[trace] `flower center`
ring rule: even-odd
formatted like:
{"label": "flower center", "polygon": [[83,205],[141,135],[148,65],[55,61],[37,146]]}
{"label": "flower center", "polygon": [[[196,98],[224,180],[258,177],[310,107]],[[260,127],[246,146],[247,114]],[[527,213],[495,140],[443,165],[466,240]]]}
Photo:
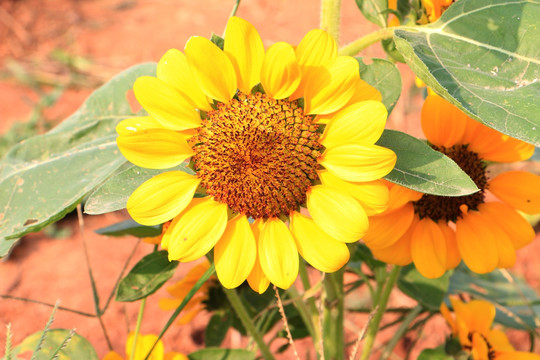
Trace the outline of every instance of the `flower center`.
{"label": "flower center", "polygon": [[318,178],[317,172],[318,166],[317,160],[321,153],[322,146],[319,142],[319,125],[313,124],[311,116],[304,115],[298,101],[276,100],[261,93],[245,94],[239,92],[237,97],[228,104],[218,103],[217,109],[209,111],[193,139],[195,155],[193,159],[198,176],[201,180],[201,186],[218,201],[225,203],[234,211],[255,218],[277,217],[281,214],[287,215],[305,201],[308,189]]}
{"label": "flower center", "polygon": [[432,195],[423,195],[421,199],[413,203],[414,209],[420,218],[428,217],[437,222],[438,220],[451,221],[455,222],[462,214],[460,207],[462,205],[467,205],[468,209],[477,210],[479,205],[484,202],[485,192],[488,185],[484,162],[479,158],[478,154],[467,149],[467,145],[455,145],[450,148],[431,146],[436,150],[446,155],[456,162],[461,169],[470,176],[480,191],[470,195],[454,197],[448,197]]}

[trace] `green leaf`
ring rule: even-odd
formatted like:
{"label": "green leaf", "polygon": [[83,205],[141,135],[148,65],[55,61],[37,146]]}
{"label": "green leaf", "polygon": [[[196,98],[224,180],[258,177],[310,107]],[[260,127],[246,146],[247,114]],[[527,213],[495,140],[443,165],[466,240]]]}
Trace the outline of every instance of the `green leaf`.
{"label": "green leaf", "polygon": [[141,64],[123,72],[94,92],[81,107],[78,111],[48,133],[27,139],[11,149],[0,163],[0,256],[5,256],[18,238],[30,232],[37,231],[49,224],[62,218],[75,207],[86,194],[112,174],[112,173],[126,161],[117,149],[115,127],[120,120],[134,115],[126,98],[126,92],[132,88],[133,83],[138,76],[155,74],[155,64]]}
{"label": "green leaf", "polygon": [[233,318],[230,313],[220,312],[213,315],[207,325],[205,331],[205,347],[219,347],[222,343],[230,327],[232,326]]}
{"label": "green leaf", "polygon": [[159,225],[155,226],[145,226],[138,223],[130,219],[106,227],[95,230],[94,232],[98,234],[103,235],[118,237],[129,235],[139,237],[139,238],[146,237],[154,237],[162,234],[162,226]]}
{"label": "green leaf", "polygon": [[[60,346],[64,343],[67,338],[71,337],[66,347],[58,352],[58,360],[65,360],[75,359],[80,360],[97,360],[99,359],[95,350],[91,344],[83,337],[77,334],[71,334],[71,331],[66,329],[53,329],[47,331],[45,340],[40,350],[35,354],[34,360],[50,360],[52,356]],[[17,346],[13,350],[16,355],[29,351],[33,351],[36,347],[42,335],[42,330],[27,337]]]}
{"label": "green leaf", "polygon": [[372,58],[366,58],[356,57],[360,67],[360,77],[369,84],[375,87],[382,94],[382,101],[390,114],[397,102],[401,94],[402,86],[401,75],[396,65],[389,61],[384,59]]}
{"label": "green leaf", "polygon": [[538,44],[540,29],[538,22],[540,15],[540,2],[530,0],[477,0],[475,1],[458,1],[445,11],[437,22],[424,27],[408,27],[396,30],[394,38],[398,49],[417,76],[440,95],[457,105],[473,118],[506,134],[540,146],[540,80],[540,48]]}
{"label": "green leaf", "polygon": [[398,286],[401,291],[412,298],[416,300],[425,307],[431,310],[438,311],[441,304],[447,292],[450,281],[450,276],[448,271],[442,277],[435,279],[429,279],[420,274],[416,269],[412,263],[410,265],[403,267],[398,278]]}
{"label": "green leaf", "polygon": [[440,348],[432,349],[426,349],[421,352],[418,357],[417,360],[451,360],[455,359],[453,357],[446,354],[444,350],[444,347],[438,347]]}
{"label": "green leaf", "polygon": [[200,350],[196,351],[188,355],[189,360],[255,360],[255,353],[247,350],[239,349],[232,349],[210,348]]}
{"label": "green leaf", "polygon": [[366,19],[371,22],[381,27],[387,27],[387,17],[386,13],[388,8],[388,0],[356,0],[356,4]]}
{"label": "green leaf", "polygon": [[116,301],[123,302],[130,302],[142,299],[152,294],[156,291],[168,280],[172,277],[178,265],[178,261],[169,261],[167,251],[163,250],[162,251],[154,252],[142,258],[121,281],[118,287],[116,295]]}
{"label": "green leaf", "polygon": [[397,162],[395,167],[385,178],[390,181],[423,193],[444,196],[461,196],[470,194],[478,191],[477,187],[467,174],[452,160],[445,155],[432,149],[424,142],[402,132],[391,130],[385,130],[383,134],[377,143],[379,145],[393,150],[397,156]]}
{"label": "green leaf", "polygon": [[91,193],[85,203],[84,212],[93,215],[106,213],[123,209],[126,207],[127,200],[134,190],[147,180],[154,176],[164,172],[178,170],[190,173],[194,172],[184,165],[180,165],[174,168],[161,170],[146,169],[134,165],[130,163],[125,163],[108,179]]}
{"label": "green leaf", "polygon": [[495,321],[505,326],[523,330],[527,330],[531,331],[540,327],[540,298],[536,292],[522,279],[516,277],[505,270],[496,270],[490,273],[482,275],[474,273],[465,266],[462,265],[455,270],[450,280],[449,294],[458,294],[464,292],[471,294],[476,298],[483,299],[495,304],[497,309]]}

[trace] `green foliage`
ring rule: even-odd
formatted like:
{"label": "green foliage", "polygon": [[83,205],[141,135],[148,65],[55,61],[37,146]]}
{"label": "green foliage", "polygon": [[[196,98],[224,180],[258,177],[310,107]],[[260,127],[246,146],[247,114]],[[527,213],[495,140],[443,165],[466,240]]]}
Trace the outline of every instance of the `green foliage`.
{"label": "green foliage", "polygon": [[[38,360],[50,360],[56,355],[58,355],[57,359],[62,360],[70,360],[74,359],[81,360],[98,360],[98,357],[92,345],[83,337],[77,334],[73,333],[73,330],[61,329],[48,330],[44,341],[39,351],[33,353],[33,359]],[[28,351],[33,351],[36,347],[43,335],[43,331],[39,331],[27,337],[17,346],[13,350],[16,355],[22,354]]]}
{"label": "green foliage", "polygon": [[462,109],[473,118],[506,134],[540,146],[540,83],[539,79],[540,69],[540,49],[537,45],[540,32],[538,21],[540,14],[540,4],[534,1],[512,0],[476,0],[474,1],[457,1],[445,12],[437,22],[423,27],[409,27],[396,30],[394,38],[398,49],[417,76],[438,93]]}
{"label": "green foliage", "polygon": [[384,59],[372,58],[373,59],[357,57],[356,60],[358,61],[360,68],[360,78],[376,88],[382,94],[382,101],[390,114],[397,102],[401,94],[402,86],[401,76],[396,65],[389,61]]}
{"label": "green foliage", "polygon": [[366,19],[371,22],[381,27],[386,27],[387,23],[388,4],[388,0],[356,0],[356,4]]}
{"label": "green foliage", "polygon": [[118,237],[129,235],[141,238],[144,237],[154,237],[162,234],[162,225],[154,226],[147,226],[141,225],[136,222],[132,220],[126,220],[121,222],[102,228],[95,230],[95,233],[103,235]]}
{"label": "green foliage", "polygon": [[446,354],[443,347],[438,347],[440,348],[432,349],[426,349],[421,352],[417,359],[418,360],[454,360],[454,358],[453,357]]}
{"label": "green foliage", "polygon": [[208,323],[205,330],[205,347],[219,347],[223,341],[229,329],[232,325],[233,315],[229,312],[217,312],[213,314]]}
{"label": "green foliage", "polygon": [[441,304],[449,288],[450,278],[449,272],[445,273],[442,277],[435,279],[430,279],[426,278],[417,271],[413,264],[411,264],[402,268],[397,283],[400,290],[407,295],[416,300],[425,307],[433,311],[438,311]]}
{"label": "green foliage", "polygon": [[252,352],[247,350],[237,349],[210,348],[209,348],[207,348],[200,350],[196,351],[188,355],[189,360],[254,360],[256,355]]}
{"label": "green foliage", "polygon": [[461,196],[470,194],[478,191],[477,187],[467,174],[452,160],[445,155],[432,149],[424,142],[402,132],[391,130],[385,130],[383,134],[377,143],[379,145],[393,150],[397,156],[397,162],[394,169],[385,178],[390,181],[417,191],[429,194],[444,196]]}
{"label": "green foliage", "polygon": [[142,258],[121,281],[118,287],[116,295],[116,301],[123,302],[130,302],[142,299],[152,294],[156,291],[168,280],[172,277],[179,263],[176,261],[169,261],[167,251],[163,250],[162,251],[154,252]]}
{"label": "green foliage", "polygon": [[3,224],[0,228],[0,256],[5,256],[18,238],[30,232],[37,231],[64,216],[74,208],[86,194],[107,178],[126,161],[116,146],[115,124],[119,121],[133,115],[125,94],[131,88],[136,77],[155,73],[155,64],[143,64],[128,69],[94,92],[78,111],[48,133],[25,140],[11,149],[0,163],[0,220]]}

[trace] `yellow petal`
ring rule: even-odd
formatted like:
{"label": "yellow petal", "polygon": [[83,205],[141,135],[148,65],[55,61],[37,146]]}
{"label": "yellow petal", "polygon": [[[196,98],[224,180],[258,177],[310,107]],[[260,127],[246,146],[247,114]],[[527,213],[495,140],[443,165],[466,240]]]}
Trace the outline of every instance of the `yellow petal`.
{"label": "yellow petal", "polygon": [[[269,285],[269,280],[265,275],[261,267],[259,257],[258,250],[257,250],[255,262],[252,270],[247,279],[248,283],[252,289],[260,294],[265,292]],[[257,244],[257,249],[259,248],[260,231],[261,231],[263,224],[263,219],[260,218],[255,220],[251,227],[255,239]]]}
{"label": "yellow petal", "polygon": [[433,144],[437,146],[451,147],[460,141],[463,137],[467,123],[467,115],[458,108],[438,95],[434,94],[426,97],[421,114],[421,122],[423,131],[429,141]]}
{"label": "yellow petal", "polygon": [[359,66],[357,61],[351,57],[341,56],[332,61],[319,67],[307,78],[304,90],[304,97],[305,105],[304,112],[307,114],[326,114],[334,112],[342,108],[351,98],[355,91],[357,81],[359,81]]}
{"label": "yellow petal", "polygon": [[445,221],[439,220],[438,225],[445,238],[446,242],[446,270],[452,269],[458,266],[461,261],[461,256],[457,244],[455,231],[451,228],[448,225]]}
{"label": "yellow petal", "polygon": [[414,214],[414,210],[412,204],[409,203],[393,212],[389,213],[385,213],[375,216],[369,218],[369,228],[363,239],[367,246],[371,249],[381,249],[389,247],[400,239],[413,224]]}
{"label": "yellow petal", "polygon": [[156,345],[148,359],[151,360],[162,360],[164,351],[163,343],[160,339],[158,342],[158,336],[153,334],[145,335],[138,335],[133,358],[131,354],[133,349],[133,343],[135,339],[134,333],[130,333],[126,342],[126,354],[127,358],[132,358],[136,360],[143,360],[152,347],[155,342],[157,341]]}
{"label": "yellow petal", "polygon": [[477,211],[470,211],[462,216],[464,217],[458,220],[456,224],[456,238],[459,250],[466,265],[474,272],[482,274],[487,273],[494,270],[498,263],[498,251],[495,244],[495,240],[491,232],[490,224],[483,219]]}
{"label": "yellow petal", "polygon": [[157,175],[143,183],[132,193],[127,202],[127,209],[132,218],[139,223],[145,225],[157,225],[165,222],[173,218],[186,208],[192,199],[200,180],[194,176],[180,171],[171,171]]}
{"label": "yellow petal", "polygon": [[451,329],[453,334],[456,335],[457,333],[457,326],[455,322],[455,318],[454,317],[444,302],[442,302],[440,308],[440,312],[441,314],[447,322]]}
{"label": "yellow petal", "polygon": [[135,82],[133,88],[135,96],[138,101],[150,115],[156,119],[162,126],[170,129],[180,131],[199,127],[201,123],[200,116],[188,99],[174,88],[160,79],[148,76],[141,76]]}
{"label": "yellow petal", "polygon": [[489,202],[487,203],[479,204],[478,211],[495,222],[510,238],[516,250],[519,249],[530,243],[534,240],[535,234],[534,230],[527,220],[511,207],[499,202]]}
{"label": "yellow petal", "polygon": [[352,196],[359,201],[368,216],[379,214],[387,209],[389,200],[389,190],[383,182],[379,180],[368,182],[349,182],[342,180],[328,171],[324,170],[317,173],[323,185],[342,190]]}
{"label": "yellow petal", "polygon": [[118,123],[116,127],[116,132],[121,136],[132,135],[137,132],[142,132],[149,129],[164,129],[165,127],[155,119],[149,116],[138,117],[130,118],[123,120]]}
{"label": "yellow petal", "polygon": [[[180,353],[174,352],[169,352],[164,355],[163,360],[190,360],[186,356]],[[186,324],[189,323],[188,321]]]}
{"label": "yellow petal", "polygon": [[477,333],[473,333],[472,336],[472,347],[471,352],[473,359],[482,360],[488,360],[490,359],[488,346],[486,342],[486,341],[481,334]]}
{"label": "yellow petal", "polygon": [[325,130],[323,137],[320,142],[327,148],[329,148],[344,144],[349,144],[372,145],[380,138],[385,126],[387,115],[387,110],[381,102],[371,100],[356,103],[340,110],[329,122]]}
{"label": "yellow petal", "polygon": [[363,237],[367,230],[369,225],[367,216],[361,205],[351,196],[340,190],[322,185],[312,186],[310,191],[307,195],[307,205],[310,215],[318,226],[325,232],[337,240],[344,242],[353,242],[357,241]]}
{"label": "yellow petal", "polygon": [[514,351],[513,347],[510,343],[507,337],[503,331],[501,330],[490,330],[489,332],[488,339],[487,339],[493,348],[497,349],[497,351]]}
{"label": "yellow petal", "polygon": [[225,32],[224,52],[228,55],[235,69],[239,90],[246,94],[251,93],[251,89],[260,82],[260,75],[265,53],[262,41],[257,31],[253,25],[247,21],[241,18],[233,16],[228,21]]}
{"label": "yellow petal", "polygon": [[540,360],[540,355],[532,353],[519,351],[503,351],[501,352],[497,352],[497,355],[496,359],[499,360]]}
{"label": "yellow petal", "polygon": [[355,182],[365,182],[380,179],[392,171],[396,162],[396,155],[392,150],[376,145],[362,145],[355,144],[351,145],[342,145],[327,149],[318,162],[335,175],[344,180]]}
{"label": "yellow petal", "polygon": [[259,258],[262,270],[270,282],[283,289],[288,289],[294,282],[298,274],[299,263],[298,254],[294,239],[286,225],[279,218],[270,218],[264,224],[261,230],[259,241]]}
{"label": "yellow petal", "polygon": [[171,224],[172,231],[168,246],[169,260],[177,260],[183,262],[187,262],[195,260],[203,256],[211,250],[224,233],[227,223],[227,205],[214,201],[213,198],[198,198],[193,200],[187,208],[179,215],[179,221],[175,224]]}
{"label": "yellow petal", "polygon": [[243,283],[251,272],[254,266],[257,250],[255,239],[246,216],[244,215],[238,215],[229,221],[225,230],[221,238],[215,246],[214,251],[215,267],[218,278],[223,286],[230,289],[237,287]]}
{"label": "yellow petal", "polygon": [[[401,266],[409,265],[412,261],[411,248],[412,236],[415,225],[419,221],[417,217],[415,217],[412,223],[404,234],[395,242],[391,245],[387,247],[379,249],[371,249],[374,257],[384,262]],[[370,229],[371,227],[371,218],[370,220]]]}
{"label": "yellow petal", "polygon": [[459,319],[466,325],[469,332],[477,332],[487,337],[495,317],[496,311],[494,306],[489,302],[482,300],[472,300],[465,304],[455,297],[450,297],[456,316]]}
{"label": "yellow petal", "polygon": [[235,70],[228,56],[218,47],[206,38],[196,36],[190,38],[185,47],[185,53],[191,70],[201,90],[209,97],[225,103],[228,103],[236,92],[237,88],[237,80]]}
{"label": "yellow petal", "polygon": [[443,275],[446,270],[446,238],[437,224],[432,220],[428,218],[420,219],[413,232],[411,247],[411,254],[417,270],[424,276],[431,279],[437,278]]}
{"label": "yellow petal", "polygon": [[296,242],[297,247],[300,254],[308,263],[317,269],[324,272],[333,272],[338,270],[346,264],[350,256],[349,251],[345,243],[338,241],[331,237],[321,230],[313,220],[297,212],[292,212],[291,217],[290,230]]}
{"label": "yellow petal", "polygon": [[274,44],[268,49],[264,58],[261,74],[261,83],[267,95],[275,99],[283,99],[290,96],[298,87],[301,79],[300,68],[297,62],[294,50],[288,43],[283,42],[279,42]]}
{"label": "yellow petal", "polygon": [[189,67],[186,56],[183,53],[176,49],[170,49],[161,58],[157,66],[157,77],[170,85],[190,99],[195,107],[202,110],[208,111],[212,109],[208,101],[206,96],[199,87]]}
{"label": "yellow petal", "polygon": [[334,60],[337,56],[337,43],[331,35],[325,31],[320,29],[314,29],[306,34],[296,48],[296,54],[298,61],[301,66],[319,66],[329,60]]}
{"label": "yellow petal", "polygon": [[540,176],[531,173],[520,171],[508,171],[499,175],[489,182],[489,190],[496,196],[511,207],[529,214],[535,214],[540,213]]}
{"label": "yellow petal", "polygon": [[118,147],[127,160],[136,165],[144,168],[155,169],[164,169],[171,168],[178,165],[195,153],[188,144],[183,136],[174,131],[165,129],[149,129],[141,132],[135,132],[131,135],[117,137],[117,143]]}

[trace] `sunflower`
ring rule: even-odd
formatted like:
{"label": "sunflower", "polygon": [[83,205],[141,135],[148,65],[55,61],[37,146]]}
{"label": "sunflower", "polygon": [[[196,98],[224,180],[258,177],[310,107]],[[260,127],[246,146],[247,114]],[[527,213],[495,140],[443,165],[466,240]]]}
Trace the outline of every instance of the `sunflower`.
{"label": "sunflower", "polygon": [[540,360],[540,355],[534,354],[527,352],[515,351],[503,331],[490,329],[495,318],[496,311],[495,306],[486,301],[480,300],[475,300],[465,303],[455,297],[449,297],[455,314],[452,314],[444,302],[439,309],[452,330],[452,335],[458,339],[463,349],[471,354],[473,360]]}
{"label": "sunflower", "polygon": [[420,20],[418,21],[423,24],[424,23],[430,23],[434,22],[440,18],[442,14],[455,0],[422,0],[423,7],[425,11],[425,18],[424,14]]}
{"label": "sunflower", "polygon": [[531,214],[540,212],[540,177],[527,172],[517,171],[503,172],[491,179],[488,175],[487,162],[512,162],[528,159],[534,152],[533,146],[502,134],[469,118],[459,109],[433,93],[427,97],[423,106],[421,116],[423,131],[432,147],[453,159],[475,183],[480,190],[472,195],[449,197],[422,194],[388,182],[391,203],[385,213],[370,217],[370,228],[363,240],[377,258],[389,263],[404,265],[414,262],[419,272],[430,279],[440,277],[445,271],[456,267],[462,259],[471,270],[477,273],[487,273],[498,267],[505,268],[513,266],[516,260],[516,250],[530,243],[536,235],[531,226],[516,210]]}
{"label": "sunflower", "polygon": [[[204,260],[190,269],[184,278],[183,278],[175,284],[167,288],[167,292],[174,298],[163,298],[159,300],[159,307],[163,310],[170,310],[178,308],[183,300],[196,283],[210,267],[210,263],[206,258]],[[176,322],[180,325],[188,324],[195,316],[205,309],[204,303],[208,298],[209,289],[215,280],[215,277],[210,277],[208,281],[203,284],[199,290],[184,307],[185,314]]]}
{"label": "sunflower", "polygon": [[295,48],[284,41],[276,43],[265,50],[258,32],[249,22],[233,16],[227,23],[223,50],[206,38],[191,37],[182,52],[174,49],[168,51],[158,63],[157,77],[142,76],[134,84],[134,95],[150,116],[122,121],[117,127],[119,149],[131,163],[145,168],[168,169],[187,161],[194,174],[172,170],[153,177],[134,191],[128,200],[127,209],[134,220],[145,225],[154,225],[173,220],[162,238],[161,246],[169,251],[169,260],[194,261],[214,249],[214,259],[218,280],[227,288],[235,288],[246,280],[255,291],[264,292],[270,282],[283,289],[289,288],[297,277],[299,262],[298,253],[315,268],[327,272],[337,271],[349,260],[349,252],[346,243],[358,241],[368,230],[368,216],[385,210],[389,192],[380,179],[392,170],[397,157],[391,150],[375,145],[383,130],[387,115],[380,93],[359,78],[359,65],[353,57],[337,56],[337,44],[329,34],[321,30],[311,30]]}
{"label": "sunflower", "polygon": [[[138,334],[135,350],[132,358],[133,344],[135,337],[134,333],[130,333],[127,340],[125,350],[126,355],[125,359],[144,360],[154,344],[158,340],[158,336],[153,334],[145,335]],[[164,347],[163,342],[159,340],[148,359],[149,360],[189,360],[186,356],[180,353],[172,352],[164,353]],[[124,357],[113,351],[111,351],[105,355],[102,360],[124,360]]]}

